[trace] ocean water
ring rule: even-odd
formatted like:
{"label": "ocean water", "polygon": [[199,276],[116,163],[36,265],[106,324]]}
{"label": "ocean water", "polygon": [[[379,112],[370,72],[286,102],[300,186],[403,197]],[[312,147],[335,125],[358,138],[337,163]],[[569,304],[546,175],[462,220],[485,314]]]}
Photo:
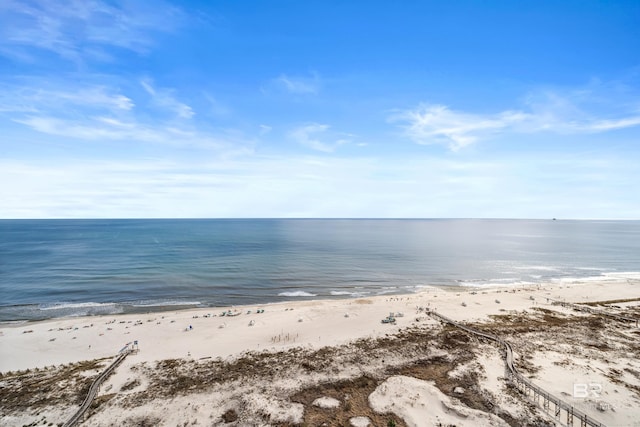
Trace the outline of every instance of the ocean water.
{"label": "ocean water", "polygon": [[429,287],[450,287],[515,286],[563,280],[585,280],[609,274],[625,275],[640,272],[640,221],[453,220],[313,220],[191,220],[0,220],[0,321],[44,319],[65,316],[165,310],[183,307],[255,304],[298,299],[338,298],[414,292]]}

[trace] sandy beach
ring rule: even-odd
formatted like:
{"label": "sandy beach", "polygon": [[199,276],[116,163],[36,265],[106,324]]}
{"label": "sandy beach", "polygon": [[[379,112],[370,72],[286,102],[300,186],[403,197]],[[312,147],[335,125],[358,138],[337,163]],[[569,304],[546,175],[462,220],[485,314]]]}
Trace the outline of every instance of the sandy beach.
{"label": "sandy beach", "polygon": [[[80,317],[0,326],[1,425],[61,425],[76,411],[91,382],[125,345],[137,342],[136,348],[104,383],[83,425],[344,425],[492,425],[561,425],[565,422],[519,393],[505,380],[505,367],[500,348],[442,323],[427,314],[430,310],[501,336],[514,346],[515,364],[523,375],[556,396],[560,396],[607,426],[637,426],[640,419],[640,329],[635,323],[618,321],[602,312],[640,319],[640,275],[610,275],[588,282],[561,281],[532,287],[468,288],[453,291],[431,288],[417,294],[352,299],[278,303],[261,306],[225,307],[130,315]],[[557,303],[590,304],[602,313],[587,313]],[[381,323],[390,314],[394,323]]]}

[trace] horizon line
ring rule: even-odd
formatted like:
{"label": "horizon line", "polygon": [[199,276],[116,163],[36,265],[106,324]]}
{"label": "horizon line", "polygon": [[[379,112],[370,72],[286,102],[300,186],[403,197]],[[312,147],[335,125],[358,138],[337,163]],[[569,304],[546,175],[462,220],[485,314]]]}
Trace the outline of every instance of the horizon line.
{"label": "horizon line", "polygon": [[49,221],[64,220],[172,220],[533,220],[542,221],[546,220],[551,221],[639,221],[640,218],[567,218],[545,217],[52,217],[35,217],[33,218],[0,218],[0,221],[34,221],[45,220]]}

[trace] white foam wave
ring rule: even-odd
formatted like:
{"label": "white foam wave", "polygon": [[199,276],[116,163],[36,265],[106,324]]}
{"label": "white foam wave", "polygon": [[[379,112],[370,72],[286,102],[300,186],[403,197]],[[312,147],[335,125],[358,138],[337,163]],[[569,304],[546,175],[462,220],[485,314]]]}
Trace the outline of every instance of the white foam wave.
{"label": "white foam wave", "polygon": [[289,291],[287,292],[282,292],[278,294],[278,296],[291,297],[314,297],[318,295],[310,293],[309,292],[301,291]]}
{"label": "white foam wave", "polygon": [[516,283],[520,280],[518,278],[512,277],[508,277],[506,278],[502,278],[490,279],[489,282],[492,283]]}
{"label": "white foam wave", "polygon": [[636,280],[640,279],[640,273],[629,272],[621,273],[615,273],[611,272],[596,276],[579,277],[571,276],[558,278],[554,278],[550,280],[553,283],[559,283],[574,284],[596,282],[617,282],[627,280]]}
{"label": "white foam wave", "polygon": [[30,321],[26,320],[9,320],[7,321],[0,321],[0,325],[8,325],[15,326],[19,325],[26,324]]}
{"label": "white foam wave", "polygon": [[332,291],[329,293],[333,296],[344,296],[357,297],[361,297],[367,294],[367,292],[359,292],[339,291]]}
{"label": "white foam wave", "polygon": [[640,279],[640,272],[629,271],[627,272],[611,272],[605,273],[605,276],[608,276],[616,278],[627,279],[631,279],[635,280]]}
{"label": "white foam wave", "polygon": [[102,307],[111,307],[115,306],[115,303],[107,303],[87,302],[82,303],[56,303],[38,306],[40,310],[53,310],[76,309],[80,309]]}
{"label": "white foam wave", "polygon": [[498,281],[478,282],[469,281],[469,282],[463,281],[465,282],[459,282],[460,286],[464,287],[477,288],[507,288],[511,287],[518,286],[534,285],[534,282],[524,281],[518,281],[502,282]]}
{"label": "white foam wave", "polygon": [[558,271],[560,270],[556,267],[540,265],[524,265],[522,266],[514,266],[513,268],[517,270],[531,270],[546,271],[551,272]]}
{"label": "white foam wave", "polygon": [[377,291],[376,294],[378,295],[382,295],[398,293],[397,292],[395,287],[391,289],[382,289]]}
{"label": "white foam wave", "polygon": [[131,305],[137,307],[153,307],[174,306],[198,306],[203,304],[198,301],[182,301],[175,300],[171,301],[142,301]]}
{"label": "white foam wave", "polygon": [[415,285],[413,288],[414,292],[434,291],[437,291],[442,289],[441,287],[430,285]]}

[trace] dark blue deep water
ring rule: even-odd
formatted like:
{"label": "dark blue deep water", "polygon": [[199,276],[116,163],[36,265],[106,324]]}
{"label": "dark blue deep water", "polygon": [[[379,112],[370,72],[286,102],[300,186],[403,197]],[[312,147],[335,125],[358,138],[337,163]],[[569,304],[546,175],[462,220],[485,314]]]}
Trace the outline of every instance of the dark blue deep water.
{"label": "dark blue deep water", "polygon": [[168,307],[255,304],[294,299],[341,297],[413,292],[428,286],[444,287],[506,285],[589,278],[607,274],[623,274],[640,271],[640,221],[464,220],[181,220],[0,220],[0,321],[164,309]]}

